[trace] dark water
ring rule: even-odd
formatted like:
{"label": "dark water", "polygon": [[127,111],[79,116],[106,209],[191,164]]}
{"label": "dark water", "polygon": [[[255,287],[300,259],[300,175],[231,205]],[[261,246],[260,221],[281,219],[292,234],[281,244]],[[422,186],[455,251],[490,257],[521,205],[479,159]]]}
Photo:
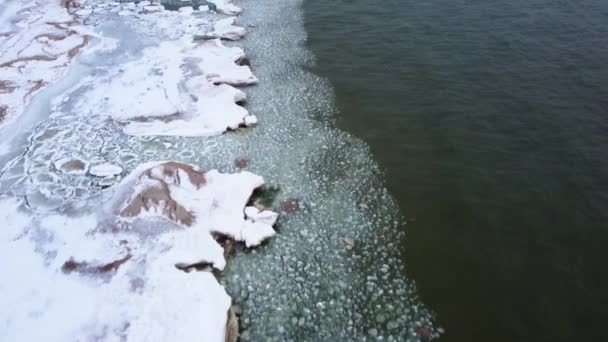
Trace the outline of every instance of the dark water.
{"label": "dark water", "polygon": [[603,328],[608,322],[608,110],[608,0],[497,0],[475,1],[449,0],[349,0],[305,0],[306,28],[309,34],[309,46],[319,59],[314,71],[329,78],[336,90],[340,126],[368,142],[386,172],[388,186],[409,221],[407,242],[403,244],[409,272],[416,280],[424,302],[433,308],[446,331],[443,341],[607,341]]}

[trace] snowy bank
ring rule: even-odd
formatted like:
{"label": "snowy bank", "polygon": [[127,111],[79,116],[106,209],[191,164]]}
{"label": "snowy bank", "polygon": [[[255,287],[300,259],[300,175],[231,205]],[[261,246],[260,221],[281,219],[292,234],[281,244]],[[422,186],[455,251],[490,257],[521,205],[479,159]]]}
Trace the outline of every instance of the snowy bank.
{"label": "snowy bank", "polygon": [[213,234],[224,234],[251,247],[274,234],[273,225],[277,215],[268,211],[263,214],[245,207],[254,189],[263,184],[263,178],[250,173],[222,174],[216,171],[203,172],[195,166],[172,162],[144,164],[126,178],[117,189],[116,195],[108,206],[118,214],[114,219],[102,219],[108,212],[71,216],[54,214],[38,215],[26,209],[23,201],[8,197],[0,197],[0,212],[6,228],[0,233],[0,269],[6,276],[2,282],[0,317],[3,338],[10,341],[63,341],[84,340],[171,341],[225,341],[231,299],[210,271],[192,271],[188,268],[209,260],[218,270],[225,267],[224,250],[214,239]]}
{"label": "snowy bank", "polygon": [[30,102],[33,96],[49,85],[61,78],[66,72],[73,58],[88,44],[89,36],[85,34],[78,20],[63,7],[59,1],[37,0],[17,0],[0,5],[0,63],[0,123],[16,119]]}
{"label": "snowy bank", "polygon": [[145,49],[141,57],[110,70],[106,77],[84,80],[81,86],[89,89],[78,101],[76,106],[80,112],[86,115],[108,115],[118,122],[125,123],[124,132],[130,135],[210,136],[221,134],[227,130],[254,125],[258,119],[238,104],[246,100],[246,93],[232,86],[251,85],[259,82],[248,66],[237,64],[245,55],[242,49],[235,47],[225,47],[219,39],[200,42],[194,42],[191,35],[178,40],[163,42],[156,46]]}

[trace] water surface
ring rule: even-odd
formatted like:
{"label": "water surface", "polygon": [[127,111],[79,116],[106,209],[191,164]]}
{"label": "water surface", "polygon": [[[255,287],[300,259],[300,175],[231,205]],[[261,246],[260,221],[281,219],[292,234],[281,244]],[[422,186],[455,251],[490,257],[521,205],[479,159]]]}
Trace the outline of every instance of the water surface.
{"label": "water surface", "polygon": [[608,2],[598,0],[570,1],[527,0],[456,1],[450,0],[414,1],[383,1],[361,0],[340,1],[306,0],[304,4],[308,45],[318,59],[313,71],[329,79],[335,88],[339,126],[366,140],[385,171],[387,184],[407,219],[407,242],[402,242],[409,273],[416,279],[423,301],[432,308],[447,331],[441,341],[602,340],[608,297],[608,272],[604,264],[608,237]]}

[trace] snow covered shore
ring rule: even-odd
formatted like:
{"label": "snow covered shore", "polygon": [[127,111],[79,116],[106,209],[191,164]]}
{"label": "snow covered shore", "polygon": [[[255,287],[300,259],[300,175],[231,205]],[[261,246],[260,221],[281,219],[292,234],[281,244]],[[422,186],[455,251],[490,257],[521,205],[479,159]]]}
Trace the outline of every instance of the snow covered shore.
{"label": "snow covered shore", "polygon": [[[277,217],[274,213],[245,206],[254,189],[263,184],[263,179],[250,173],[222,174],[215,171],[203,172],[195,166],[171,162],[143,164],[122,182],[105,212],[65,215],[59,214],[37,215],[26,207],[23,200],[9,197],[0,197],[0,212],[6,225],[1,232],[0,246],[1,270],[4,275],[1,285],[0,298],[4,304],[0,310],[0,318],[3,322],[0,337],[7,341],[34,341],[38,340],[61,341],[90,340],[165,341],[224,341],[231,300],[210,270],[190,271],[204,264],[222,271],[225,266],[224,249],[214,239],[213,234],[221,234],[237,242],[242,241],[248,246],[255,246],[275,234],[272,227]],[[102,213],[112,218],[108,220],[100,217]]]}
{"label": "snow covered shore", "polygon": [[[264,184],[263,178],[249,172],[226,174],[178,162],[149,162],[138,166],[124,178],[124,166],[104,160],[93,160],[72,155],[52,156],[59,146],[46,142],[50,152],[43,163],[27,163],[38,172],[47,169],[69,177],[112,182],[109,190],[113,195],[100,207],[98,201],[84,198],[77,204],[64,196],[54,208],[44,206],[59,195],[39,181],[31,183],[38,201],[18,181],[4,188],[0,201],[0,215],[7,225],[0,233],[0,270],[6,275],[0,283],[0,340],[13,341],[91,341],[227,341],[236,339],[238,331],[230,317],[231,300],[212,272],[226,268],[224,244],[228,241],[254,247],[276,234],[273,227],[278,215],[271,211],[247,205],[254,190]],[[245,29],[235,25],[235,16],[242,10],[227,0],[210,1],[221,14],[208,13],[208,8],[186,8],[169,12],[158,2],[143,1],[137,2],[11,0],[0,6],[0,124],[19,119],[32,97],[60,79],[80,52],[90,45],[89,53],[117,51],[148,33],[147,26],[163,29],[164,37],[109,68],[102,66],[85,77],[54,101],[51,118],[82,118],[114,121],[129,136],[211,136],[257,124],[257,118],[239,105],[246,100],[245,92],[234,87],[257,84],[258,80],[247,65],[240,65],[245,55],[241,48],[223,45],[222,39],[237,40],[244,36]],[[134,30],[131,36],[110,38],[95,30],[95,26],[114,16],[122,17]],[[59,131],[46,130],[42,133],[33,133],[32,141],[53,139]],[[21,158],[3,168],[1,175],[6,179],[9,171]]]}
{"label": "snow covered shore", "polygon": [[71,62],[88,43],[89,36],[77,20],[69,14],[59,1],[33,0],[12,0],[0,5],[1,12],[0,17],[0,124],[17,119],[29,103],[32,97],[64,75]]}
{"label": "snow covered shore", "polygon": [[[414,283],[406,277],[398,246],[404,234],[398,209],[383,184],[382,175],[364,143],[332,125],[335,111],[331,84],[308,70],[315,58],[307,51],[300,0],[245,0],[235,2],[243,9],[237,17],[218,7],[231,2],[169,0],[171,11],[153,1],[127,2],[88,0],[72,10],[89,37],[87,45],[70,64],[63,79],[38,92],[19,119],[0,127],[0,133],[21,130],[19,143],[2,141],[0,157],[8,159],[0,172],[0,214],[8,226],[0,268],[16,278],[0,280],[1,293],[9,304],[0,311],[0,335],[28,340],[88,340],[217,340],[238,330],[242,341],[360,341],[428,341],[419,331],[434,333],[432,313],[417,299]],[[210,232],[204,216],[217,223],[214,201],[227,209],[225,232]],[[247,235],[253,226],[261,227],[264,239],[274,234],[268,228],[280,211],[276,232],[267,244],[248,249],[258,236]],[[255,201],[240,204],[259,180],[262,175],[267,182]],[[221,108],[220,114],[230,113],[230,120],[210,117],[205,103]],[[201,330],[202,306],[218,311]],[[230,193],[219,188],[231,189],[238,207],[224,199]],[[210,250],[194,250],[201,240]],[[234,306],[226,313],[228,294]],[[197,199],[201,207],[186,204]],[[260,124],[245,120],[254,116]],[[195,2],[201,7],[182,7]],[[13,303],[28,303],[21,309]],[[215,99],[209,90],[218,90]]]}

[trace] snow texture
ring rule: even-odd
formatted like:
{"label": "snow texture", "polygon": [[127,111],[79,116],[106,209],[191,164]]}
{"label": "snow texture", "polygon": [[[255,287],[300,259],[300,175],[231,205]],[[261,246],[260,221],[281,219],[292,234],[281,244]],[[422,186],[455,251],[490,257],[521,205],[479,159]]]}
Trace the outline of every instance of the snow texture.
{"label": "snow texture", "polygon": [[21,115],[33,96],[64,75],[71,62],[88,43],[89,37],[78,30],[80,23],[60,5],[59,1],[37,0],[14,0],[0,5],[0,124],[13,120]]}
{"label": "snow texture", "polygon": [[84,81],[83,85],[90,85],[90,91],[80,98],[77,104],[81,112],[87,115],[108,115],[118,122],[125,123],[124,132],[131,135],[210,136],[221,134],[227,130],[255,124],[258,120],[237,103],[245,101],[246,94],[230,85],[250,85],[258,82],[248,66],[242,66],[235,63],[245,56],[243,50],[237,47],[225,47],[219,39],[195,43],[190,35],[179,40],[163,42],[156,46],[145,49],[141,58],[128,62],[113,69],[103,80],[89,79]]}
{"label": "snow texture", "polygon": [[215,22],[211,31],[208,32],[203,35],[203,38],[211,39],[212,38],[219,38],[229,40],[238,40],[245,36],[246,32],[245,28],[235,25],[236,21],[236,17],[230,17],[222,19]]}
{"label": "snow texture", "polygon": [[238,7],[233,4],[231,0],[208,0],[209,3],[211,3],[215,5],[218,12],[229,15],[237,15],[241,12],[241,8]]}
{"label": "snow texture", "polygon": [[[126,210],[133,211],[128,216],[142,217],[146,218],[160,216],[171,219],[187,227],[182,235],[175,235],[173,243],[179,246],[180,257],[174,261],[189,264],[195,264],[202,261],[208,262],[221,271],[226,265],[222,248],[212,239],[212,234],[222,234],[235,240],[244,242],[247,247],[256,246],[276,234],[272,226],[276,222],[277,214],[271,211],[256,212],[249,208],[245,211],[245,206],[254,190],[264,184],[263,178],[249,172],[242,172],[234,174],[222,174],[215,170],[205,172],[193,166],[171,162],[151,162],[138,167],[131,175],[124,180],[119,188],[135,189],[119,207],[122,214]],[[141,203],[141,208],[132,206],[134,201],[153,201],[159,198],[158,190],[167,187],[168,197],[154,203]],[[169,213],[166,207],[171,201],[173,206],[183,208],[188,213]],[[193,217],[193,221],[185,223],[184,216]],[[153,187],[153,194],[147,197],[146,193]],[[116,201],[120,202],[124,194],[119,194]]]}
{"label": "snow texture", "polygon": [[[227,313],[232,301],[211,272],[184,272],[175,266],[182,264],[191,265],[210,260],[217,269],[226,267],[222,247],[212,238],[212,232],[229,235],[251,247],[275,234],[271,226],[277,218],[275,213],[254,214],[255,221],[244,218],[245,205],[254,189],[263,184],[263,178],[250,173],[224,174],[214,171],[204,172],[204,185],[197,187],[185,170],[200,170],[186,165],[171,169],[175,173],[166,173],[166,163],[153,162],[142,165],[123,181],[117,192],[117,202],[123,196],[149,185],[150,179],[142,174],[154,175],[168,184],[173,198],[195,214],[196,220],[189,226],[180,228],[170,223],[159,224],[156,236],[127,227],[136,226],[124,221],[100,221],[95,213],[72,217],[65,215],[36,215],[24,208],[22,201],[7,197],[0,198],[0,215],[6,227],[0,231],[0,270],[4,276],[0,286],[2,338],[8,341],[64,341],[87,340],[168,341],[195,341],[204,336],[204,341],[225,341]],[[148,230],[154,224],[154,215],[143,213],[138,218]],[[104,217],[108,212],[98,212]]]}

